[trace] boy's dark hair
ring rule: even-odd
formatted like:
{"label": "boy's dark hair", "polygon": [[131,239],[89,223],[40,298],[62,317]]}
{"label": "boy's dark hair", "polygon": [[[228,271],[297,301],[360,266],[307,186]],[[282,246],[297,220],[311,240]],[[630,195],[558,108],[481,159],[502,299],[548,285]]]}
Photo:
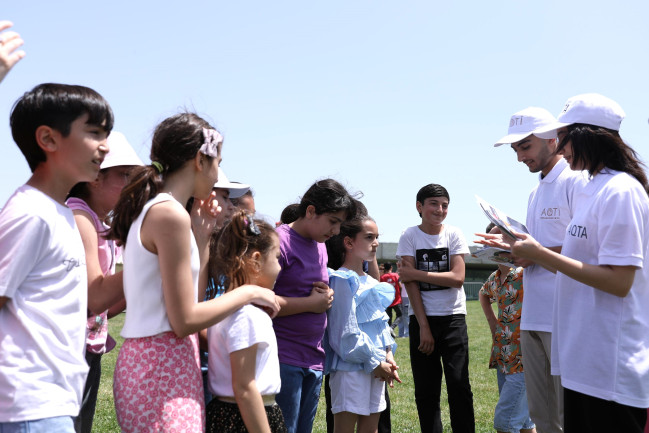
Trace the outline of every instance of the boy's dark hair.
{"label": "boy's dark hair", "polygon": [[[450,204],[450,197],[448,191],[442,186],[438,184],[428,184],[421,188],[418,192],[415,200],[423,205],[424,201],[428,198],[435,197],[443,197],[447,198]],[[419,214],[420,218],[422,216],[420,212]]]}
{"label": "boy's dark hair", "polygon": [[382,266],[385,272],[390,272],[392,269],[392,264],[388,262],[386,262],[382,264]]}
{"label": "boy's dark hair", "polygon": [[299,218],[299,207],[300,207],[299,203],[295,203],[289,205],[285,207],[281,214],[280,219],[281,224],[289,224],[295,221]]}
{"label": "boy's dark hair", "polygon": [[325,179],[316,182],[309,188],[302,198],[299,205],[299,217],[305,217],[308,206],[313,205],[315,209],[316,214],[319,215],[326,213],[334,213],[343,210],[346,214],[346,219],[354,218],[356,211],[356,205],[355,200],[340,183],[332,179]]}
{"label": "boy's dark hair", "polygon": [[100,126],[108,133],[112,130],[114,122],[113,112],[107,101],[98,93],[92,89],[82,86],[51,83],[46,83],[37,86],[17,100],[12,109],[10,117],[10,124],[13,138],[25,157],[33,173],[39,163],[46,161],[46,154],[39,146],[36,140],[36,129],[44,124],[56,130],[66,138],[70,132],[71,124],[84,114],[88,114],[88,124]]}

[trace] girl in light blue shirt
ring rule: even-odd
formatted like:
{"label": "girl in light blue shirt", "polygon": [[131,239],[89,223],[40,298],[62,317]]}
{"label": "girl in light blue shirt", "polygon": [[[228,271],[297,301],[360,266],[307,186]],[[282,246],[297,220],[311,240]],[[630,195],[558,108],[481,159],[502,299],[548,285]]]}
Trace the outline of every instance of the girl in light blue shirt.
{"label": "girl in light blue shirt", "polygon": [[392,386],[394,381],[400,381],[393,355],[396,345],[391,335],[385,310],[394,299],[394,289],[389,283],[380,283],[363,271],[363,261],[374,261],[378,244],[378,229],[376,223],[369,216],[363,215],[342,223],[339,234],[327,242],[330,267],[335,268],[329,270],[329,285],[334,291],[334,299],[331,309],[327,311],[328,323],[324,343],[326,353],[325,372],[331,374],[330,383],[334,421],[334,432],[351,431],[358,425],[358,431],[373,431],[377,429],[380,412],[385,409],[385,382]]}

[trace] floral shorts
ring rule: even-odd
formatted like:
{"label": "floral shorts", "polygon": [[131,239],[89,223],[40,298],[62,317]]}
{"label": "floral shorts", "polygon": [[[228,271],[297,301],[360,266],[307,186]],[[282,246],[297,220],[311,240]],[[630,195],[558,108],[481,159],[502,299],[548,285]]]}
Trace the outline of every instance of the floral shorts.
{"label": "floral shorts", "polygon": [[202,379],[199,360],[198,341],[196,334],[180,339],[172,331],[150,337],[126,339],[120,350],[114,372],[114,397],[117,419],[123,432],[203,432],[205,415]]}

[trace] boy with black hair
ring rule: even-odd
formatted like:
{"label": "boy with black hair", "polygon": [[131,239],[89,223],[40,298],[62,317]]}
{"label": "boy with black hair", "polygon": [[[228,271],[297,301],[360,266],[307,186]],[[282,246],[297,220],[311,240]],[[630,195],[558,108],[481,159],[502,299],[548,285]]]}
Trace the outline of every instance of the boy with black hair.
{"label": "boy with black hair", "polygon": [[447,388],[452,430],[456,433],[475,431],[473,401],[468,371],[469,357],[466,319],[466,298],[463,286],[465,271],[464,255],[470,253],[466,241],[460,229],[443,223],[447,215],[450,197],[446,189],[439,184],[430,184],[420,188],[416,198],[416,208],[422,220],[420,225],[406,229],[399,240],[397,255],[399,259],[399,275],[405,286],[410,299],[409,315],[416,317],[410,319],[410,353],[418,415],[422,432],[442,433],[440,406],[441,380],[444,371]]}
{"label": "boy with black hair", "polygon": [[0,354],[0,429],[22,429],[33,431],[74,432],[73,417],[78,415],[88,367],[84,358],[88,292],[84,248],[72,211],[65,204],[66,195],[76,183],[95,181],[102,162],[109,149],[106,142],[113,125],[112,109],[100,94],[86,87],[57,84],[42,84],[27,92],[14,105],[10,120],[14,140],[26,158],[33,173],[29,180],[10,197],[0,214]]}

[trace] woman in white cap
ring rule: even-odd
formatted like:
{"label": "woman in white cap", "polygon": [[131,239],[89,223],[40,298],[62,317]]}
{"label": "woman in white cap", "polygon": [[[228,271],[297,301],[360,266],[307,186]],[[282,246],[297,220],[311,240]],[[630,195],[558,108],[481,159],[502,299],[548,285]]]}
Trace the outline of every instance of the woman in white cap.
{"label": "woman in white cap", "polygon": [[574,170],[587,170],[591,177],[578,199],[575,213],[567,229],[561,255],[543,247],[530,236],[521,233],[518,240],[495,235],[482,235],[488,245],[510,244],[514,255],[529,259],[557,272],[552,357],[552,374],[560,375],[564,391],[564,432],[643,432],[646,423],[649,398],[649,185],[637,153],[623,141],[618,132],[624,113],[616,102],[597,94],[584,94],[569,99],[556,124],[548,126],[547,130],[557,129],[560,142],[558,150]]}
{"label": "woman in white cap", "polygon": [[110,151],[103,160],[98,177],[94,182],[83,182],[75,185],[68,196],[67,205],[72,210],[84,244],[88,277],[88,298],[89,308],[93,311],[104,311],[100,314],[91,314],[87,319],[86,346],[86,360],[89,367],[89,371],[84,390],[80,414],[75,419],[75,431],[79,432],[91,432],[101,374],[101,356],[115,347],[115,342],[108,333],[108,318],[124,310],[122,274],[115,275],[115,262],[120,253],[114,242],[103,237],[108,229],[107,220],[116,203],[133,167],[144,165],[122,133],[113,131],[108,139]]}

